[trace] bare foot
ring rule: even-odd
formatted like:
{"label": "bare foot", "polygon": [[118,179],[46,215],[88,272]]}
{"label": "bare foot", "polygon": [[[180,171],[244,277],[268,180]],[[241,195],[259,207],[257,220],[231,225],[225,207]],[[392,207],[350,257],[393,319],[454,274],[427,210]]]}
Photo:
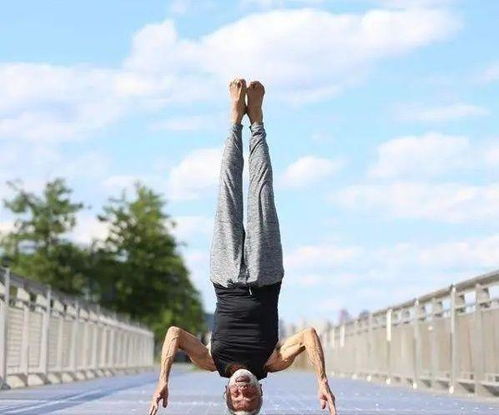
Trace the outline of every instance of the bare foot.
{"label": "bare foot", "polygon": [[265,89],[263,85],[258,81],[251,81],[247,89],[247,95],[248,99],[247,112],[250,119],[251,125],[255,122],[263,122],[263,112],[262,108],[263,98],[265,93]]}
{"label": "bare foot", "polygon": [[231,81],[229,85],[229,90],[231,101],[231,122],[234,124],[240,124],[244,115],[246,112],[246,104],[245,100],[247,87],[246,86],[246,80],[237,78]]}

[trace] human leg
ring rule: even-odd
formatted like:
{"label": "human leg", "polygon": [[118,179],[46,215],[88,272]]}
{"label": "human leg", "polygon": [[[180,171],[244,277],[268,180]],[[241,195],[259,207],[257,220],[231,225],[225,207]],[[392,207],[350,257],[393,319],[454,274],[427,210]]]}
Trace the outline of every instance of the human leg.
{"label": "human leg", "polygon": [[245,246],[245,254],[248,271],[247,280],[247,285],[263,286],[272,284],[281,281],[284,274],[279,223],[274,199],[273,184],[273,174],[261,109],[264,91],[263,85],[257,82],[252,92],[253,82],[249,85],[247,93],[248,99],[248,113],[251,123],[250,127],[251,135],[249,146],[249,176],[248,211]]}
{"label": "human leg", "polygon": [[[234,109],[242,97],[243,103],[246,86],[244,80],[237,80],[230,83],[233,104],[230,131],[225,143],[220,172],[217,208],[215,216],[214,229],[210,253],[210,281],[228,287],[240,281],[241,276],[244,271],[243,250],[244,238],[242,176],[244,162],[243,158],[242,137],[242,126],[240,122],[246,108]],[[241,119],[237,113],[242,111]]]}

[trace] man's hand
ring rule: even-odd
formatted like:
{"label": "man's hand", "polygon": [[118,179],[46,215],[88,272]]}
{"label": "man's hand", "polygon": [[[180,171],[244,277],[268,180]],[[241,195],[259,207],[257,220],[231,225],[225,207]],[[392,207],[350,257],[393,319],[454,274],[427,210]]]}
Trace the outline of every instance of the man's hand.
{"label": "man's hand", "polygon": [[335,402],[335,396],[331,391],[329,387],[327,379],[319,381],[318,397],[320,401],[321,405],[321,409],[325,409],[327,404],[329,407],[329,411],[330,415],[336,415]]}
{"label": "man's hand", "polygon": [[162,405],[166,409],[168,402],[168,383],[159,383],[153,395],[150,408],[148,415],[156,415],[160,404],[161,400],[163,400]]}

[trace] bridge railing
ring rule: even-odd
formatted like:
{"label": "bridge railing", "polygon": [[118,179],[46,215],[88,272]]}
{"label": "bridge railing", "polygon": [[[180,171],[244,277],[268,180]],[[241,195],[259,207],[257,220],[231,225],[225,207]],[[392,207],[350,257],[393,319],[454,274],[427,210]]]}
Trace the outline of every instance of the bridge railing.
{"label": "bridge railing", "polygon": [[0,385],[5,388],[45,383],[55,383],[111,375],[116,372],[149,367],[153,364],[154,341],[152,332],[146,328],[112,312],[74,297],[52,290],[50,286],[26,279],[12,273],[7,269],[0,267]]}
{"label": "bridge railing", "polygon": [[[470,392],[479,395],[499,395],[499,270],[441,289],[406,302],[373,312],[340,325],[326,324],[318,329],[325,352],[328,373],[335,375],[409,385],[415,388],[443,389],[449,392]],[[306,359],[301,359],[297,365],[307,365]]]}

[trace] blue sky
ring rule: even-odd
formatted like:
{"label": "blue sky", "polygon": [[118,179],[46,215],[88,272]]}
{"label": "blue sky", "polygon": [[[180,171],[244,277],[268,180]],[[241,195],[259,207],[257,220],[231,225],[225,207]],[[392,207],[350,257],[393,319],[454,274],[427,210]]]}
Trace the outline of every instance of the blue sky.
{"label": "blue sky", "polygon": [[[165,195],[168,211],[177,221],[176,236],[187,244],[181,249],[208,311],[214,310],[215,298],[208,277],[209,253],[221,149],[229,127],[227,84],[234,76],[260,80],[266,87],[264,116],[274,169],[276,201],[281,222],[286,274],[279,309],[284,321],[335,319],[341,307],[355,314],[364,309],[374,310],[499,267],[499,234],[494,224],[499,218],[499,128],[498,123],[499,55],[497,51],[499,3],[490,1],[438,0],[338,0],[144,1],[125,0],[100,2],[20,1],[3,5],[0,22],[0,197],[10,195],[4,181],[20,177],[28,189],[38,192],[46,181],[62,175],[75,190],[74,197],[88,205],[71,237],[82,244],[107,232],[94,218],[107,198],[138,179]],[[0,231],[10,229],[13,219],[4,208],[0,213]],[[244,119],[244,134],[247,149],[248,121]]]}

